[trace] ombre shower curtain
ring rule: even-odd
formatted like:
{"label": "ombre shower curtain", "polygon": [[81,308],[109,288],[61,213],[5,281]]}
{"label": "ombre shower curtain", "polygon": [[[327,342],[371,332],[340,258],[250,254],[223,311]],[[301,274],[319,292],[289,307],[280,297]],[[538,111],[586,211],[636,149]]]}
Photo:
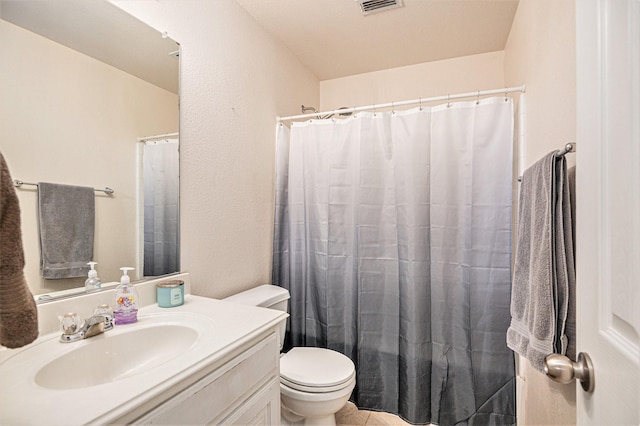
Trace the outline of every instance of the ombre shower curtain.
{"label": "ombre shower curtain", "polygon": [[287,345],[328,347],[348,355],[357,366],[357,383],[352,398],[359,407],[395,413],[412,423],[445,425],[515,425],[515,395],[514,356],[504,343],[510,317],[513,108],[511,99],[493,98],[397,112],[358,113],[355,117],[338,120],[315,120],[277,128],[277,162],[273,282],[290,290],[291,298]]}
{"label": "ombre shower curtain", "polygon": [[160,142],[145,142],[143,149],[144,234],[144,276],[156,276],[180,271],[179,262],[179,144],[177,139]]}

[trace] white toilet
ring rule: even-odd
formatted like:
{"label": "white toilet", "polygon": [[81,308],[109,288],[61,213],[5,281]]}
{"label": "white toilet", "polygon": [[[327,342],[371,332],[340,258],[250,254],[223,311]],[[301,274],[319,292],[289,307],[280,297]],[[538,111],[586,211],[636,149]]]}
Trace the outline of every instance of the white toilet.
{"label": "white toilet", "polygon": [[[281,411],[285,421],[295,423],[303,421],[305,425],[335,425],[335,413],[345,405],[355,386],[355,366],[349,358],[338,352],[324,348],[296,347],[280,357],[280,367]],[[241,304],[270,308],[287,312],[288,302],[290,295],[286,289],[273,285],[263,285],[229,297],[223,300]],[[283,322],[281,330],[281,350],[286,327]]]}

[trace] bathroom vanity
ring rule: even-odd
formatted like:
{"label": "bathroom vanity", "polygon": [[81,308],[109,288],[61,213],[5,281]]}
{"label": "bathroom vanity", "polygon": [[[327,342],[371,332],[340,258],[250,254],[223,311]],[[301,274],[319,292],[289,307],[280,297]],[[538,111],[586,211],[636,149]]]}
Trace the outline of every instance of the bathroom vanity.
{"label": "bathroom vanity", "polygon": [[280,389],[278,359],[279,351],[278,341],[273,329],[252,339],[225,358],[222,365],[211,366],[192,377],[191,383],[183,390],[133,421],[140,424],[162,424],[175,425],[184,424],[275,425],[280,424]]}
{"label": "bathroom vanity", "polygon": [[183,306],[167,309],[151,304],[140,309],[137,324],[115,325],[113,330],[78,342],[60,343],[60,331],[43,334],[32,344],[18,350],[0,350],[0,424],[147,424],[280,424],[279,355],[279,326],[286,318],[286,313],[191,295],[187,295]]}

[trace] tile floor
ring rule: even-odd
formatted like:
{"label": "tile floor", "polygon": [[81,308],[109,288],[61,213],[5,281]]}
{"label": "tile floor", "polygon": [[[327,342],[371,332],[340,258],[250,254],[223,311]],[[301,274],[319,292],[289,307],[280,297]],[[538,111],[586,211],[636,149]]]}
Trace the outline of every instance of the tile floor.
{"label": "tile floor", "polygon": [[348,402],[336,415],[336,422],[337,426],[364,426],[383,425],[408,426],[411,424],[405,422],[399,417],[389,413],[360,410],[352,403]]}

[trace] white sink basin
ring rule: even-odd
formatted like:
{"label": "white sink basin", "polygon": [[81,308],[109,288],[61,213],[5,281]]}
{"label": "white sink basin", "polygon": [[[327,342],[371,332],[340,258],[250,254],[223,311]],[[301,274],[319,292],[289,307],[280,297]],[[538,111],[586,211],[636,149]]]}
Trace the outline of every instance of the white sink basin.
{"label": "white sink basin", "polygon": [[109,332],[91,338],[87,345],[73,347],[79,342],[64,343],[74,349],[47,363],[36,372],[35,381],[40,386],[52,389],[73,389],[89,387],[119,380],[147,371],[177,357],[196,343],[198,336],[198,331],[190,326],[164,322],[140,327],[132,326],[118,334]]}
{"label": "white sink basin", "polygon": [[18,371],[23,371],[28,366],[28,371],[32,371],[31,382],[36,387],[54,390],[83,389],[118,381],[142,374],[156,371],[162,375],[181,368],[180,360],[198,352],[202,346],[210,344],[217,328],[213,320],[207,316],[186,312],[159,312],[139,316],[138,323],[123,325],[117,325],[111,330],[83,340],[67,343],[59,342],[60,332],[43,338],[0,363],[0,377],[9,378]]}

